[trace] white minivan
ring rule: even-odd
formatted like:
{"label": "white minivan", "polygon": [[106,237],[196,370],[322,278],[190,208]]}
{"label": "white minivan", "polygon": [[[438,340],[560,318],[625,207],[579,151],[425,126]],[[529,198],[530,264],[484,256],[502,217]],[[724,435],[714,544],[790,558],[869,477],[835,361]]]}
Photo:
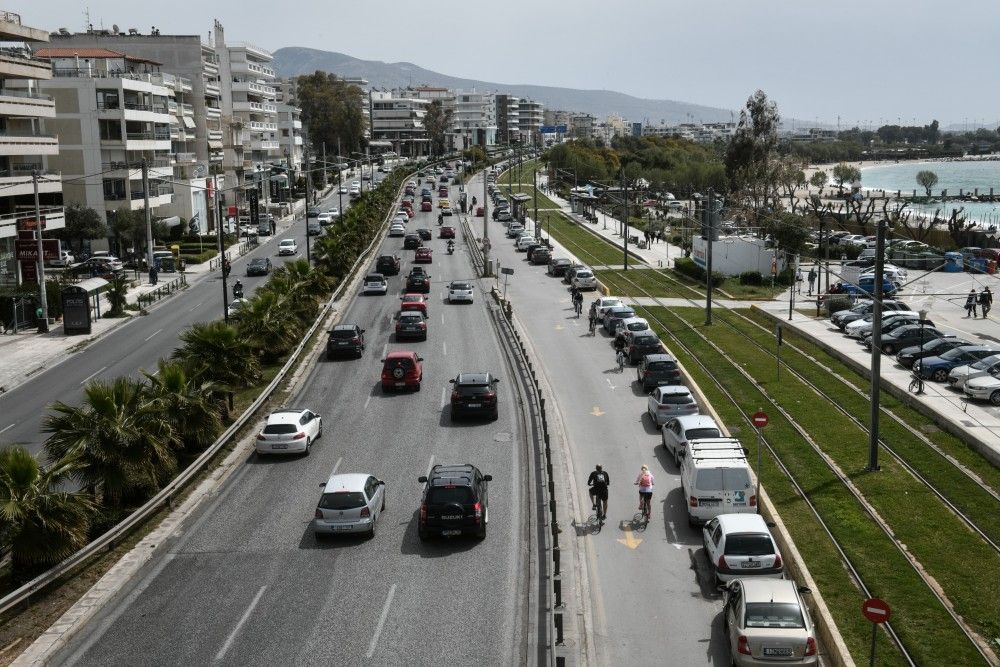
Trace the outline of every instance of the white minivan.
{"label": "white minivan", "polygon": [[744,513],[756,512],[757,503],[752,472],[746,459],[746,453],[738,441],[732,438],[694,439],[688,442],[681,464],[681,482],[689,517],[689,523],[694,526],[701,525],[721,514]]}

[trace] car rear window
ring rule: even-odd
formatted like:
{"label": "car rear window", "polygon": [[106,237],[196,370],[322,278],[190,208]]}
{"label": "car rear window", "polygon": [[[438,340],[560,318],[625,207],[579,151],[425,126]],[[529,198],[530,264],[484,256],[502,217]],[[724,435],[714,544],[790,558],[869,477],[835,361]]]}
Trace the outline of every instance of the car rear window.
{"label": "car rear window", "polygon": [[412,368],[412,364],[410,359],[390,359],[385,362],[385,368],[391,370],[397,368],[402,368],[408,370]]}
{"label": "car rear window", "polygon": [[774,550],[773,544],[769,535],[757,533],[755,534],[748,533],[744,534],[733,534],[726,537],[725,555],[740,556],[757,556],[774,555]]}
{"label": "car rear window", "polygon": [[384,279],[382,275],[376,274],[368,274],[365,279],[368,282],[382,282]]}
{"label": "car rear window", "polygon": [[684,405],[693,402],[692,397],[688,394],[677,395],[675,394],[669,394],[660,397],[660,403],[666,405]]}
{"label": "car rear window", "polygon": [[707,468],[698,471],[695,488],[704,491],[743,491],[751,487],[749,475],[744,468]]}
{"label": "car rear window", "polygon": [[354,330],[334,330],[330,333],[332,338],[343,339],[347,339],[354,338],[356,334]]}
{"label": "car rear window", "polygon": [[676,363],[671,361],[655,361],[646,365],[646,369],[657,372],[669,372],[677,370]]}
{"label": "car rear window", "polygon": [[423,321],[423,316],[420,312],[416,311],[405,311],[401,312],[399,317],[400,321],[414,322],[418,322]]}
{"label": "car rear window", "polygon": [[[633,344],[641,346],[649,346],[656,345],[658,341],[657,337],[649,335],[651,336],[633,336]],[[634,324],[629,326],[635,326]]]}
{"label": "car rear window", "polygon": [[332,493],[324,493],[321,497],[319,504],[319,509],[338,510],[347,510],[360,508],[366,506],[366,501],[363,493],[359,492],[336,492]]}
{"label": "car rear window", "polygon": [[714,428],[695,428],[693,429],[689,429],[684,433],[687,440],[710,438],[717,438],[722,436],[719,430]]}
{"label": "car rear window", "polygon": [[490,393],[491,389],[489,385],[481,384],[464,384],[460,385],[456,384],[455,388],[458,393],[463,396],[484,395]]}
{"label": "car rear window", "polygon": [[264,434],[288,434],[297,432],[298,428],[295,424],[267,424],[263,430]]}
{"label": "car rear window", "polygon": [[763,628],[804,628],[804,623],[801,611],[797,603],[791,603],[759,602],[761,603],[746,603],[745,626]]}
{"label": "car rear window", "polygon": [[463,486],[457,486],[451,487],[443,486],[441,487],[432,487],[428,493],[428,503],[433,504],[460,504],[465,505],[474,503],[474,497],[471,489]]}
{"label": "car rear window", "polygon": [[450,288],[457,290],[467,290],[471,289],[471,283],[453,282]]}

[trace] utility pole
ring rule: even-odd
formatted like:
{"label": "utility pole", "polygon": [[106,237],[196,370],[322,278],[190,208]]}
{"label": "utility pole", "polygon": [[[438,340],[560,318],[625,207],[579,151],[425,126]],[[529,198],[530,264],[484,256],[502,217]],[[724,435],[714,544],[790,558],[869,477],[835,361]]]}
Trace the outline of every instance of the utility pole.
{"label": "utility pole", "polygon": [[323,185],[325,189],[327,182],[327,159],[325,141],[322,144],[322,153],[323,175]]}
{"label": "utility pole", "polygon": [[623,271],[628,271],[628,217],[629,213],[628,206],[628,196],[627,181],[624,172],[624,167],[622,166],[621,173],[623,192],[623,208],[624,212],[623,217]]}
{"label": "utility pole", "polygon": [[226,259],[222,221],[222,198],[221,193],[218,188],[218,177],[216,173],[213,177],[215,196],[215,206],[217,222],[217,240],[220,253],[220,271],[222,275],[223,301],[223,309],[224,321],[229,324],[228,311],[228,294],[227,277],[224,266]]}
{"label": "utility pole", "polygon": [[[798,273],[799,269],[797,261],[792,274],[792,286],[790,291],[789,310],[788,318],[792,322],[793,316],[795,295],[798,284]],[[786,261],[786,266],[788,256],[787,252],[785,253]]]}
{"label": "utility pole", "polygon": [[880,372],[881,352],[882,308],[884,273],[884,258],[886,227],[886,222],[883,218],[877,225],[874,279],[871,361],[871,393],[870,397],[871,409],[870,415],[869,460],[866,470],[870,472],[879,471],[878,452],[880,405]]}
{"label": "utility pole", "polygon": [[712,188],[709,188],[707,201],[702,207],[703,227],[706,231],[706,240],[707,245],[706,260],[706,325],[712,325],[713,259],[713,243],[715,215],[715,211],[714,194]]}
{"label": "utility pole", "polygon": [[37,249],[37,265],[36,274],[38,282],[40,306],[42,313],[42,319],[37,328],[40,333],[48,332],[48,315],[47,296],[45,280],[42,232],[43,231],[40,210],[38,183],[40,173],[34,169],[32,173],[34,196],[36,245]]}
{"label": "utility pole", "polygon": [[537,190],[538,186],[537,181],[538,174],[537,173],[537,163],[533,175],[533,193],[534,199],[533,203],[536,234],[536,238],[541,242],[541,234],[540,221],[538,216],[537,197]]}
{"label": "utility pole", "polygon": [[488,180],[486,170],[488,166],[488,160],[484,150],[484,166],[482,175],[483,181],[483,208],[484,212],[483,229],[483,241],[484,277],[490,277],[492,274],[490,263],[490,246],[488,232],[489,209],[488,204]]}
{"label": "utility pole", "polygon": [[153,260],[153,246],[151,222],[151,215],[149,199],[149,191],[148,164],[146,158],[142,158],[141,166],[144,196],[144,206],[146,233],[147,250],[146,254],[147,258],[147,268],[152,269],[154,265]]}
{"label": "utility pole", "polygon": [[338,162],[337,169],[337,182],[338,188],[339,210],[339,217],[344,216],[342,184],[343,176],[339,161],[342,159],[340,138],[338,136],[337,144],[338,148],[337,155]]}
{"label": "utility pole", "polygon": [[310,155],[307,147],[305,152],[306,168],[306,172],[307,176],[306,181],[306,212],[305,216],[306,224],[306,240],[307,262],[311,264],[311,252],[308,225],[308,210],[311,199],[311,184],[312,176],[311,172]]}

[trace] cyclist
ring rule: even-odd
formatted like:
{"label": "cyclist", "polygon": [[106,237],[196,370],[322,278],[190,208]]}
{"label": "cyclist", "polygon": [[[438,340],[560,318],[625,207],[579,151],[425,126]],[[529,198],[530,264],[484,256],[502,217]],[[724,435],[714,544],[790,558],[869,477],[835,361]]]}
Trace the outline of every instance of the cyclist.
{"label": "cyclist", "polygon": [[588,319],[589,319],[589,332],[591,335],[595,335],[595,333],[597,322],[596,305],[596,301],[590,307]]}
{"label": "cyclist", "polygon": [[613,346],[616,351],[616,360],[619,366],[620,371],[624,370],[625,354],[625,350],[627,342],[623,331],[622,333],[617,334],[614,340]]}
{"label": "cyclist", "polygon": [[573,300],[576,317],[579,318],[582,312],[583,296],[581,292],[577,290],[573,295]]}
{"label": "cyclist", "polygon": [[608,488],[610,481],[609,475],[603,469],[601,465],[597,465],[594,471],[591,472],[588,480],[589,492],[594,509],[597,510],[599,519],[603,520],[607,515]]}
{"label": "cyclist", "polygon": [[640,501],[639,508],[645,518],[647,523],[651,514],[651,501],[654,485],[654,478],[647,465],[643,464],[635,483],[639,488]]}

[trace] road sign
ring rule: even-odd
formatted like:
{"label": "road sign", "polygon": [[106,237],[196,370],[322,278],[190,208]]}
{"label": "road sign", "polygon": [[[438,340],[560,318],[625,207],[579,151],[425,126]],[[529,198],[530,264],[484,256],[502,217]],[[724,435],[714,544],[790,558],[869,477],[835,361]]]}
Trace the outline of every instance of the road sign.
{"label": "road sign", "polygon": [[768,425],[769,421],[769,418],[766,412],[761,411],[757,411],[752,417],[752,421],[754,426],[759,429],[764,427]]}
{"label": "road sign", "polygon": [[889,621],[891,616],[891,611],[889,605],[884,601],[878,598],[869,598],[863,603],[862,610],[863,615],[870,621],[875,624],[881,624]]}
{"label": "road sign", "polygon": [[509,275],[513,275],[514,273],[514,269],[512,268],[506,267],[502,267],[501,270],[501,274]]}

